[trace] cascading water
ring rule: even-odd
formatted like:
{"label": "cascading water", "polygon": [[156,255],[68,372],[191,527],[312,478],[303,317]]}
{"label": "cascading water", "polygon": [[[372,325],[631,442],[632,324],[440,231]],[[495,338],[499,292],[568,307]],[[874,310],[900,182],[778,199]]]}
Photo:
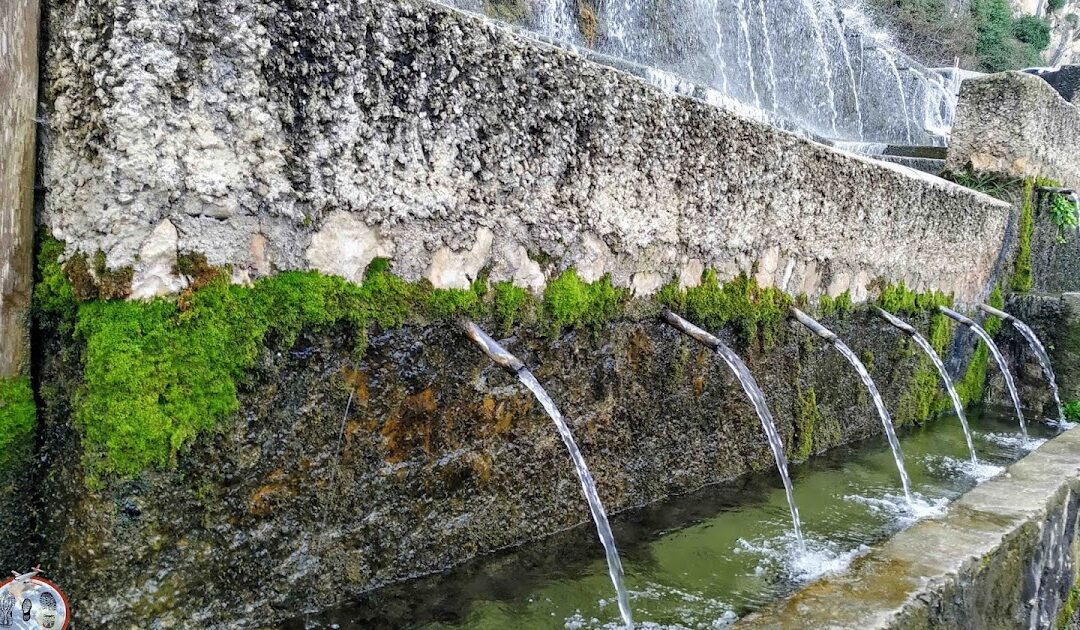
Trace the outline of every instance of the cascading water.
{"label": "cascading water", "polygon": [[670,311],[665,310],[663,314],[664,319],[675,328],[713,350],[719,355],[736,376],[754,407],[766,436],[784,486],[796,538],[800,551],[805,549],[798,509],[795,500],[782,440],[777,430],[763,393],[745,364],[738,355],[719,339],[675,314]]}
{"label": "cascading water", "polygon": [[1013,403],[1023,437],[1026,441],[1028,435],[1026,425],[1022,412],[1020,399],[1012,376],[1007,364],[1000,350],[986,330],[970,319],[944,306],[939,306],[940,310],[951,318],[964,325],[973,331],[986,343],[999,367]]}
{"label": "cascading water", "polygon": [[894,326],[912,337],[915,342],[932,361],[942,380],[961,424],[972,464],[977,465],[978,461],[963,404],[959,397],[952,380],[942,360],[931,344],[910,325],[882,309],[878,308],[876,312]]}
{"label": "cascading water", "polygon": [[532,392],[556,425],[557,430],[569,453],[601,542],[605,550],[610,578],[616,590],[619,610],[626,629],[632,630],[634,626],[630,609],[628,593],[623,583],[624,573],[607,516],[597,491],[596,486],[588,467],[565,420],[548,394],[521,361],[507,351],[471,321],[465,320],[462,325],[466,333],[494,362],[513,374]]}
{"label": "cascading water", "polygon": [[909,507],[914,505],[914,499],[910,487],[910,480],[904,465],[903,457],[891,418],[885,406],[882,398],[873,380],[865,366],[858,358],[853,351],[834,334],[818,322],[798,309],[792,309],[792,313],[798,321],[820,337],[831,343],[848,361],[855,369],[871,395],[883,425],[902,483],[905,499]]}
{"label": "cascading water", "polygon": [[1032,329],[1023,322],[1005,312],[984,304],[980,304],[979,308],[991,315],[999,317],[1011,323],[1024,337],[1032,349],[1049,384],[1058,412],[1058,422],[1065,423],[1065,417],[1061,402],[1055,374],[1049,357],[1043,345]]}

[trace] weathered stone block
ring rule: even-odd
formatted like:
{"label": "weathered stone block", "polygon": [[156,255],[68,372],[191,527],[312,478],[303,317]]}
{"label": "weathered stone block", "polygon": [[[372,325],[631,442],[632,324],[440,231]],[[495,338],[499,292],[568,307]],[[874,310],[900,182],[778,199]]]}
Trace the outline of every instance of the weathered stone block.
{"label": "weathered stone block", "polygon": [[1069,187],[1080,187],[1080,153],[1076,149],[1080,141],[1080,110],[1057,93],[1048,83],[1033,75],[1017,72],[1007,72],[966,80],[962,84],[946,166],[953,171],[974,171],[1016,177],[1042,176],[1057,180]]}

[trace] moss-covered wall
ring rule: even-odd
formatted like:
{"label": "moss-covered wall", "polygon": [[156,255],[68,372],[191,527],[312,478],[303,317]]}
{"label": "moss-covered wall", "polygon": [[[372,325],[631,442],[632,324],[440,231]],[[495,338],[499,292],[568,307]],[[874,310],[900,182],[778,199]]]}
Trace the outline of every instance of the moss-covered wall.
{"label": "moss-covered wall", "polygon": [[[531,395],[463,340],[455,320],[465,314],[496,334],[528,364],[568,417],[611,511],[773,466],[758,420],[731,374],[710,353],[660,322],[661,308],[672,308],[717,333],[742,355],[767,396],[789,455],[795,461],[880,431],[880,423],[854,372],[839,354],[786,317],[793,303],[816,313],[859,353],[878,382],[898,425],[927,421],[942,402],[927,361],[902,334],[845,295],[813,305],[743,277],[721,284],[710,269],[696,288],[665,287],[654,299],[636,300],[604,278],[590,284],[566,269],[538,295],[507,283],[476,282],[464,290],[441,290],[400,280],[386,261],[373,262],[360,285],[312,272],[288,272],[242,287],[195,255],[180,258],[191,287],[176,298],[138,302],[102,299],[92,273],[88,287],[75,286],[79,268],[59,263],[60,243],[42,238],[35,307],[40,344],[37,383],[41,404],[37,459],[47,465],[33,472],[35,491],[74,506],[62,519],[38,516],[39,555],[55,567],[89,619],[124,619],[136,624],[161,615],[183,624],[189,609],[227,610],[202,595],[206,585],[224,579],[270,619],[296,604],[313,571],[336,576],[319,597],[336,598],[574,525],[588,518],[561,445]],[[931,310],[951,298],[879,283],[879,304],[909,319],[940,349],[954,345],[955,327]],[[106,594],[101,577],[123,575],[124,592]],[[966,380],[975,399],[986,371],[972,367]],[[298,548],[304,548],[305,568],[293,566]],[[284,583],[266,578],[282,571],[291,576]],[[222,547],[222,533],[242,543]]]}

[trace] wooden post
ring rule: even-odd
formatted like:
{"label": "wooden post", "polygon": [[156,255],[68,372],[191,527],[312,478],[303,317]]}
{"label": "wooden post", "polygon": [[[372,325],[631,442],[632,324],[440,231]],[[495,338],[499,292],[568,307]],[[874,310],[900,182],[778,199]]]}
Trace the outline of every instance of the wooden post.
{"label": "wooden post", "polygon": [[1,0],[0,5],[0,379],[27,373],[29,358],[29,337],[28,324],[32,282],[33,210],[35,154],[35,120],[38,92],[38,40],[40,17],[39,0]]}

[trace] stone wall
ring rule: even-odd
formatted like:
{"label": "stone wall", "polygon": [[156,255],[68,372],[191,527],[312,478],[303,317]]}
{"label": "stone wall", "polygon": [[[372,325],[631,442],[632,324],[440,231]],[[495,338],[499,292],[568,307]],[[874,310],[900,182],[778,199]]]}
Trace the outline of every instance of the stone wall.
{"label": "stone wall", "polygon": [[[63,335],[44,337],[42,376],[49,390],[40,413],[42,477],[33,483],[39,505],[36,557],[71,597],[79,625],[131,627],[269,627],[277,620],[335,606],[370,589],[451,566],[477,555],[539,538],[588,521],[588,511],[565,450],[549,418],[525,388],[481,354],[454,326],[411,326],[374,335],[362,360],[353,359],[354,341],[346,330],[302,337],[294,347],[266,347],[255,370],[241,383],[241,413],[182,451],[168,470],[148,470],[134,479],[88,482],[70,412],[81,379],[77,348]],[[571,331],[557,338],[518,330],[503,343],[527,363],[564,413],[611,513],[775,466],[759,421],[732,373],[710,352],[649,315],[639,321],[619,320],[595,331]],[[797,459],[881,432],[881,423],[856,373],[838,352],[792,321],[783,323],[772,348],[717,330],[744,358],[766,396],[789,457]],[[822,319],[864,359],[897,423],[920,421],[914,377],[924,360],[909,338],[866,310]],[[911,321],[925,333],[929,325],[924,318]]]}
{"label": "stone wall", "polygon": [[171,270],[177,250],[204,252],[214,264],[232,264],[238,281],[286,269],[315,268],[356,280],[373,256],[392,256],[395,271],[408,279],[427,277],[437,287],[462,287],[487,266],[493,280],[508,279],[537,290],[559,268],[575,265],[587,281],[610,271],[616,283],[646,295],[673,277],[694,283],[702,266],[716,267],[724,277],[755,269],[761,282],[812,295],[850,290],[859,301],[876,278],[955,293],[960,301],[972,302],[985,291],[1007,227],[1008,206],[938,179],[835,151],[694,100],[669,96],[633,77],[438,5],[419,2],[220,1],[111,0],[91,4],[50,3],[44,84],[50,137],[43,150],[46,226],[73,250],[105,252],[110,267],[135,266],[134,296],[173,292],[184,284]]}
{"label": "stone wall", "polygon": [[1076,230],[1060,230],[1050,217],[1048,205],[1051,197],[1042,193],[1035,205],[1034,226],[1031,243],[1032,289],[1037,292],[1045,293],[1080,292],[1080,233]]}
{"label": "stone wall", "polygon": [[1037,76],[1018,72],[1007,72],[963,81],[946,166],[953,171],[971,170],[1016,177],[1041,176],[1057,180],[1069,187],[1080,187],[1080,153],[1076,149],[1080,136],[1080,110],[1066,100],[1045,81]]}
{"label": "stone wall", "polygon": [[1080,466],[1076,454],[1080,448],[1080,431],[1073,430],[1054,439],[1012,467],[1006,474],[975,488],[951,505],[944,519],[923,520],[854,562],[850,570],[835,577],[826,577],[766,611],[742,621],[739,627],[756,628],[854,627],[863,628],[1054,628],[1067,621],[1077,577],[1078,522],[1080,518]]}
{"label": "stone wall", "polygon": [[31,259],[33,228],[33,200],[38,69],[38,35],[39,13],[37,0],[5,0],[0,7],[0,141],[0,378],[10,377],[28,370],[29,352],[27,322],[32,280]]}

